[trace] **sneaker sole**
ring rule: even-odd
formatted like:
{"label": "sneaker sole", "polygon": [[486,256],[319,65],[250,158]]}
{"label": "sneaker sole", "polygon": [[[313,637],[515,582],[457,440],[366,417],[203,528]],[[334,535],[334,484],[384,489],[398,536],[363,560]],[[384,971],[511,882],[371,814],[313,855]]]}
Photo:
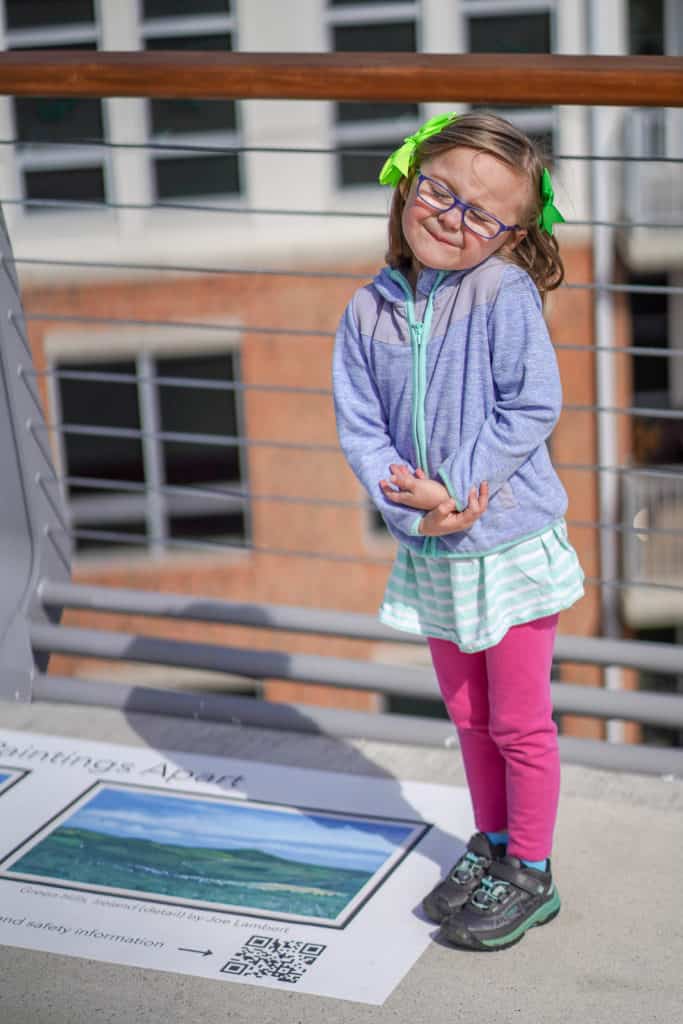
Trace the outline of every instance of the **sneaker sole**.
{"label": "sneaker sole", "polygon": [[559,914],[561,907],[559,893],[555,890],[552,898],[541,906],[528,919],[507,935],[487,940],[481,940],[464,928],[457,931],[451,936],[441,935],[443,939],[451,945],[460,948],[485,952],[493,952],[509,948],[519,942],[530,928],[542,926],[550,922]]}

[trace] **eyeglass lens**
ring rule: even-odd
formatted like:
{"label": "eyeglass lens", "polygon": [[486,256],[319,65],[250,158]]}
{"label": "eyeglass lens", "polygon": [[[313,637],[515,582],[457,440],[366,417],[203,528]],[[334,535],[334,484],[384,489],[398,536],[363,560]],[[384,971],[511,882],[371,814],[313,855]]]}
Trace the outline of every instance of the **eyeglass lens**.
{"label": "eyeglass lens", "polygon": [[468,206],[453,193],[444,186],[428,178],[424,178],[418,183],[417,195],[427,204],[438,210],[446,210],[452,207],[455,200],[463,213],[463,223],[472,231],[482,237],[490,239],[497,235],[501,226],[497,220],[483,211]]}

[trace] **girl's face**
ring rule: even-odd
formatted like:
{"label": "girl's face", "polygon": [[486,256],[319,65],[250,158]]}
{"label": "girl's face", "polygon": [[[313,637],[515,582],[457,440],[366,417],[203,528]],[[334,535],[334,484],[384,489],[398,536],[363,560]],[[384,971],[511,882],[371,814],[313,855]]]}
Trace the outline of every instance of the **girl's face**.
{"label": "girl's face", "polygon": [[[415,277],[423,267],[449,271],[462,270],[472,268],[497,251],[513,249],[526,234],[524,228],[503,232],[493,239],[483,239],[463,224],[462,209],[456,207],[446,212],[440,212],[422,202],[416,194],[418,179],[417,174],[409,187],[402,217],[403,233],[413,255],[412,270]],[[420,168],[421,173],[448,187],[459,199],[491,214],[504,224],[517,224],[527,198],[528,178],[494,156],[468,147],[456,147],[425,161]]]}

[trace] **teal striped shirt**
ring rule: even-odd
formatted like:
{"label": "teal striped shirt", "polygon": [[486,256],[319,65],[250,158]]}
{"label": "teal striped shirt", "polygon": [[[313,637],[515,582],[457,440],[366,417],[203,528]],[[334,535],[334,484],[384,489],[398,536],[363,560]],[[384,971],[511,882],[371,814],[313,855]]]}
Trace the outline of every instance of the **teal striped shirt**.
{"label": "teal striped shirt", "polygon": [[575,552],[568,538],[565,520],[559,520],[542,533],[494,552],[474,557],[448,558],[424,557],[401,545],[389,578],[380,612],[381,621],[396,629],[452,641],[463,651],[471,653],[493,646],[500,641],[510,627],[550,615],[570,607],[582,596],[584,575]]}

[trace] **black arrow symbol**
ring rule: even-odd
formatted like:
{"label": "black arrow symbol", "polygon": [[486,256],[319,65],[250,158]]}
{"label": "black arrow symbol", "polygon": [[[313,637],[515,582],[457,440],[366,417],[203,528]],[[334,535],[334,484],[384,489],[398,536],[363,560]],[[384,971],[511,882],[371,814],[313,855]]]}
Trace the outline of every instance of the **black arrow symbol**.
{"label": "black arrow symbol", "polygon": [[205,950],[187,949],[189,948],[178,947],[179,951],[183,951],[200,954],[204,957],[212,954],[212,951],[209,949]]}

